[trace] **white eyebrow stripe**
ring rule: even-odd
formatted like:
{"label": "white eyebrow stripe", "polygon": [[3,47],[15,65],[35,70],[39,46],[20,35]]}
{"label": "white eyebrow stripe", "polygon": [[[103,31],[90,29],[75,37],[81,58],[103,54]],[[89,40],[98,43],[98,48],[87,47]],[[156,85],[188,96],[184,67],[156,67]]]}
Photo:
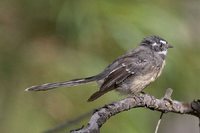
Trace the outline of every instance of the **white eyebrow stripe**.
{"label": "white eyebrow stripe", "polygon": [[160,43],[166,44],[166,41],[162,40],[160,40]]}

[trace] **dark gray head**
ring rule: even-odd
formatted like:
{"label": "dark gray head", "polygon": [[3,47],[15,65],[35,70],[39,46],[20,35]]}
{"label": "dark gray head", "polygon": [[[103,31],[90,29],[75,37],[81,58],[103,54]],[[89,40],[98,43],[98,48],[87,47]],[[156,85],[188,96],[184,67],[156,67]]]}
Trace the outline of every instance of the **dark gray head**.
{"label": "dark gray head", "polygon": [[158,54],[162,56],[166,56],[168,48],[174,48],[169,44],[168,43],[168,42],[162,38],[158,36],[151,36],[144,38],[140,44],[142,46],[148,47],[149,48],[155,52],[159,53]]}

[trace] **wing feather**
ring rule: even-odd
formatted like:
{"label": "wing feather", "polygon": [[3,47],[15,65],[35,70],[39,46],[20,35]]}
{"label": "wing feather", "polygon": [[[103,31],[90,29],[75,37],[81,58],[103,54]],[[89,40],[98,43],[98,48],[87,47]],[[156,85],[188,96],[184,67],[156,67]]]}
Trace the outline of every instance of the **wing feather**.
{"label": "wing feather", "polygon": [[145,67],[146,63],[146,61],[144,60],[140,60],[136,59],[138,60],[131,58],[127,58],[123,63],[119,63],[117,67],[112,71],[109,74],[105,79],[103,83],[100,88],[100,91],[104,91],[108,89],[108,90],[112,90],[112,88],[114,88],[118,85],[120,84],[130,76],[135,74],[138,72],[136,71],[143,68],[141,67]]}

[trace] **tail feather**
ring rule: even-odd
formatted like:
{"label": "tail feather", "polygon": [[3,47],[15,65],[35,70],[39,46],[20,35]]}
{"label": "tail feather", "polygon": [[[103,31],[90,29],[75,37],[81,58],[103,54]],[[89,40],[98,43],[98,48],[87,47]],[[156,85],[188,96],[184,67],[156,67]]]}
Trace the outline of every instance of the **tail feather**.
{"label": "tail feather", "polygon": [[90,96],[90,98],[86,101],[91,102],[95,100],[105,94],[106,93],[102,91],[98,91],[96,92]]}
{"label": "tail feather", "polygon": [[32,86],[24,90],[27,91],[44,91],[57,88],[60,87],[68,87],[75,86],[87,83],[94,81],[98,80],[97,79],[96,76],[91,76],[93,77],[84,78],[80,79],[76,79],[68,81],[61,82],[49,83],[44,84],[35,86]]}
{"label": "tail feather", "polygon": [[91,102],[95,100],[103,95],[108,92],[114,89],[115,88],[107,88],[107,89],[102,91],[102,90],[97,91],[91,95],[89,99],[86,101]]}

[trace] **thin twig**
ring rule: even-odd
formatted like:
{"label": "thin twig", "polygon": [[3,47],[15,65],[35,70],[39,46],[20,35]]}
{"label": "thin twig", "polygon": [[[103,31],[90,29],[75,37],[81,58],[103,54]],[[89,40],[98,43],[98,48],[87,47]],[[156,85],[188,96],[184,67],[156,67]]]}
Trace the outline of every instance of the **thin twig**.
{"label": "thin twig", "polygon": [[[169,94],[167,97],[161,99],[157,99],[154,97],[150,95],[146,94],[141,94],[137,95],[133,95],[132,97],[128,97],[124,99],[117,102],[114,102],[98,109],[91,117],[90,120],[86,126],[81,128],[81,129],[72,130],[71,132],[74,133],[95,133],[100,131],[100,129],[105,122],[111,117],[117,114],[134,108],[143,107],[148,108],[152,110],[163,112],[171,112],[181,114],[187,114],[192,115],[198,117],[200,116],[200,100],[195,101],[188,103],[186,103],[174,100],[168,99],[169,97],[168,98]],[[168,89],[170,95],[170,89]]]}
{"label": "thin twig", "polygon": [[[168,88],[165,93],[164,98],[163,96],[163,100],[168,100],[170,103],[172,101],[171,96],[173,92],[174,91],[170,88]],[[161,112],[161,114],[156,127],[155,132],[156,133],[158,133],[158,130],[163,116],[164,112]]]}
{"label": "thin twig", "polygon": [[159,118],[156,128],[155,133],[158,133],[158,131],[162,118],[162,117],[164,113],[162,112],[160,116],[160,120]]}

